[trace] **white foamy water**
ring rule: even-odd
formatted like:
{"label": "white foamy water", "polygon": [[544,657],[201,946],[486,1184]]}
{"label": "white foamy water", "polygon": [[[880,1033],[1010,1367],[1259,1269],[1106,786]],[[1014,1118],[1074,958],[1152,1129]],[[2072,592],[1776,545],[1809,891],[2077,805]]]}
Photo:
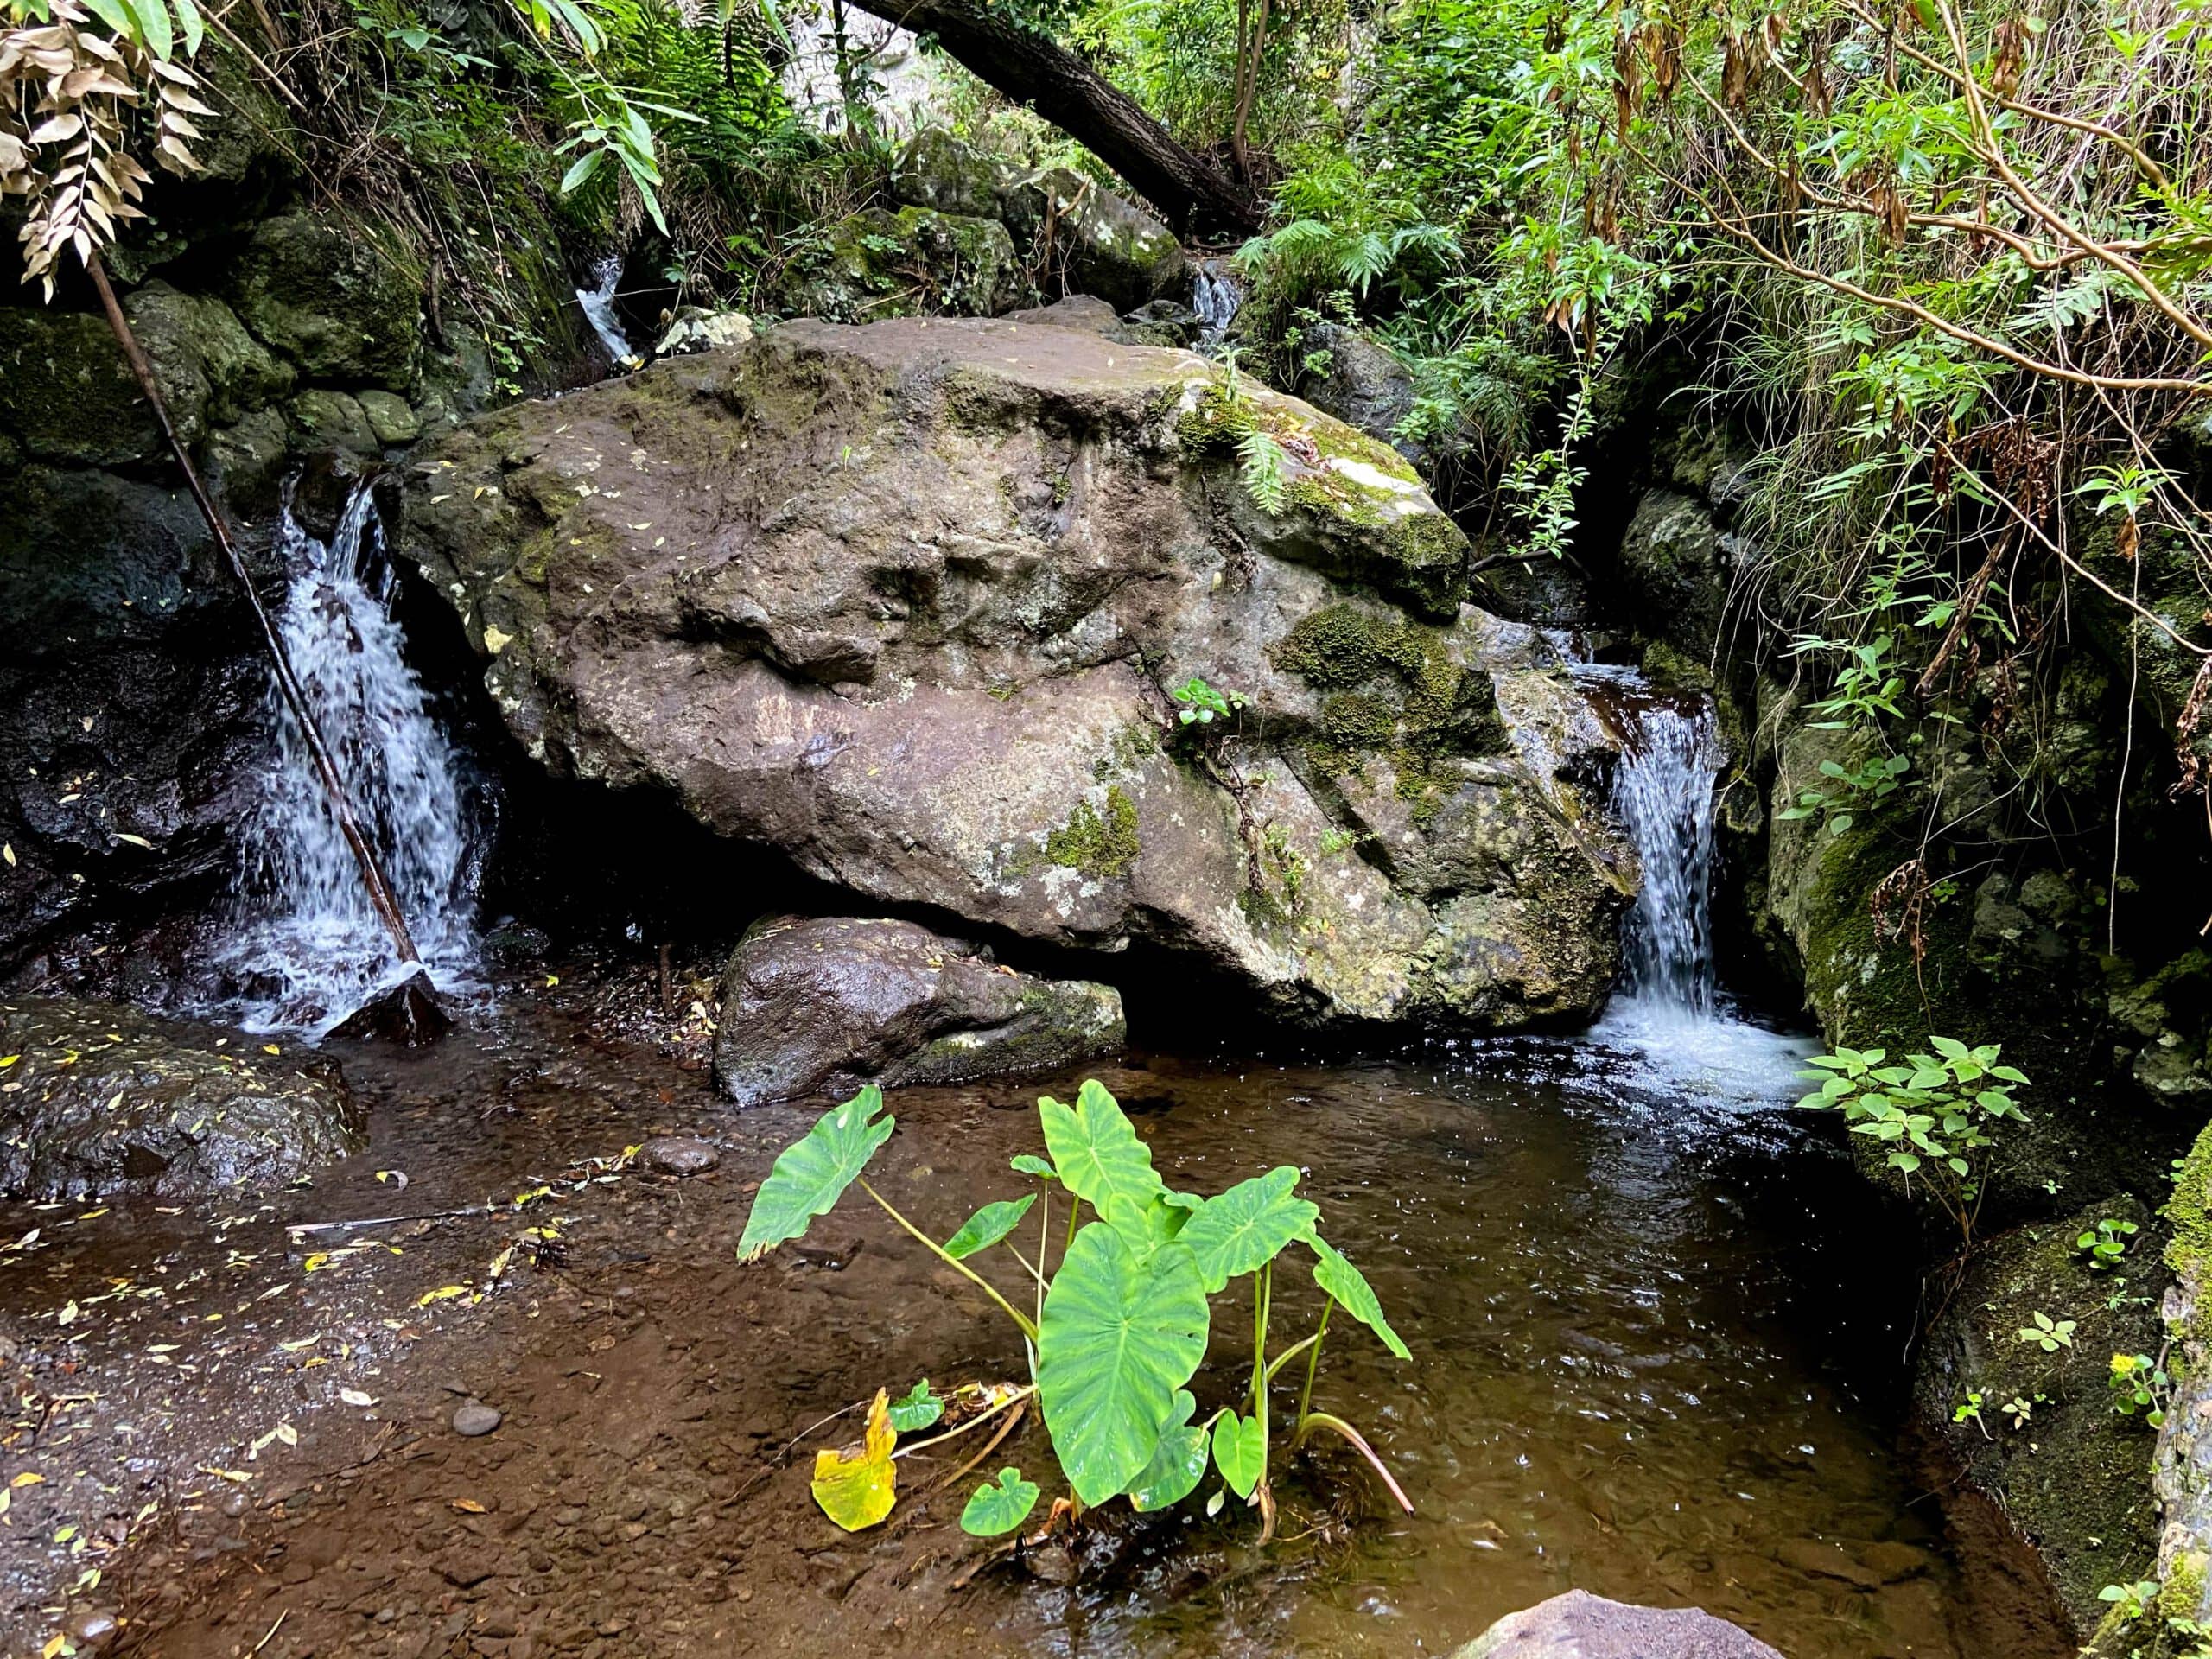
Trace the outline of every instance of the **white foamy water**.
{"label": "white foamy water", "polygon": [[[397,584],[369,487],[356,489],[327,544],[299,527],[286,500],[277,538],[290,580],[277,625],[362,827],[377,851],[427,970],[442,990],[470,990],[474,960],[471,836],[454,748],[434,719],[423,684],[404,658],[403,632],[392,609]],[[407,973],[369,901],[358,863],[341,833],[304,739],[271,678],[266,701],[276,756],[244,842],[218,969],[226,988],[222,1014],[250,1029],[323,1032]]]}
{"label": "white foamy water", "polygon": [[1197,264],[1191,305],[1199,321],[1198,343],[1201,348],[1223,341],[1244,299],[1242,285],[1224,260],[1203,260]]}
{"label": "white foamy water", "polygon": [[575,289],[580,308],[618,370],[627,370],[638,366],[639,354],[629,341],[614,309],[613,301],[623,268],[622,256],[618,252],[604,255],[593,266],[593,287]]}

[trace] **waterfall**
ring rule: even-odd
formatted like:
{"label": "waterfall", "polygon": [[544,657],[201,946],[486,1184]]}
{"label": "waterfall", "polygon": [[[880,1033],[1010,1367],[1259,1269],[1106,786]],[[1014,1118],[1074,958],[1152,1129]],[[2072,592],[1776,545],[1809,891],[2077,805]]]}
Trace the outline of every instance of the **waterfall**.
{"label": "waterfall", "polygon": [[1616,773],[1613,800],[1642,866],[1642,881],[1624,931],[1623,994],[1650,1013],[1704,1020],[1714,1012],[1715,989],[1709,902],[1714,837],[1713,780],[1722,760],[1712,706],[1702,696],[1688,706],[1651,702],[1638,709]]}
{"label": "waterfall", "polygon": [[1191,305],[1200,321],[1197,343],[1201,348],[1219,344],[1224,340],[1244,299],[1242,285],[1224,259],[1206,259],[1197,263]]}
{"label": "waterfall", "polygon": [[[369,485],[356,486],[327,543],[299,526],[287,491],[276,541],[290,580],[278,622],[293,663],[365,831],[374,844],[429,973],[442,989],[466,988],[474,957],[471,834],[454,749],[433,718],[423,685],[404,656],[404,636],[393,611],[397,585]],[[276,757],[247,824],[219,967],[226,987],[224,1014],[251,1029],[325,1031],[379,990],[406,976],[365,891],[359,868],[340,830],[298,726],[272,683],[265,700]]]}
{"label": "waterfall", "polygon": [[626,338],[613,303],[623,268],[623,257],[618,251],[601,257],[592,267],[593,287],[575,289],[579,305],[617,370],[637,367],[640,357]]}

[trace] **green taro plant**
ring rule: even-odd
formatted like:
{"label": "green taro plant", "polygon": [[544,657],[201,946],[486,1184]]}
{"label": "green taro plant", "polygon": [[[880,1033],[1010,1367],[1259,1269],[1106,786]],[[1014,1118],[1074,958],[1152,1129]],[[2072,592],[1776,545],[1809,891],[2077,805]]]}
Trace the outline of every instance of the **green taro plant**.
{"label": "green taro plant", "polygon": [[1842,1110],[1852,1131],[1888,1145],[1885,1162],[1903,1173],[1909,1187],[1916,1179],[1959,1227],[1963,1243],[1970,1243],[1981,1192],[1981,1159],[1996,1143],[1991,1131],[2004,1122],[2024,1120],[2010,1091],[2031,1081],[2020,1070],[2000,1063],[2000,1045],[1973,1046],[1946,1036],[1928,1039],[1936,1054],[1917,1053],[1891,1065],[1885,1050],[1843,1048],[1812,1058],[1807,1078],[1821,1080],[1821,1088],[1800,1100],[1801,1107]]}
{"label": "green taro plant", "polygon": [[2076,1239],[2076,1250],[2087,1253],[2092,1269],[2109,1271],[2116,1268],[2124,1256],[2127,1247],[2127,1240],[2139,1231],[2138,1224],[2123,1220],[2104,1217],[2091,1230],[2084,1230]]}
{"label": "green taro plant", "polygon": [[[899,1400],[877,1392],[860,1446],[817,1454],[813,1495],[838,1526],[855,1531],[884,1520],[895,1503],[898,1438],[959,1412],[963,1421],[908,1452],[1000,1419],[996,1446],[1019,1411],[1037,1406],[1072,1497],[1052,1505],[1053,1522],[1124,1496],[1139,1512],[1165,1510],[1192,1495],[1212,1467],[1221,1481],[1206,1510],[1217,1514],[1230,1493],[1262,1514],[1262,1542],[1272,1535],[1274,1511],[1267,1465],[1277,1441],[1270,1407],[1279,1376],[1296,1363],[1297,1400],[1284,1437],[1294,1450],[1318,1429],[1340,1437],[1361,1454],[1408,1514],[1413,1508],[1361,1432],[1313,1405],[1315,1374],[1332,1315],[1339,1312],[1367,1327],[1399,1360],[1411,1357],[1359,1269],[1320,1236],[1319,1207],[1296,1194],[1299,1171],[1281,1166],[1208,1198],[1170,1189],[1112,1094],[1090,1079],[1071,1105],[1045,1096],[1038,1104],[1046,1153],[1012,1160],[1037,1190],[983,1206],[941,1243],[891,1205],[863,1176],[894,1128],[874,1085],[827,1114],[778,1158],[756,1196],[739,1245],[747,1262],[798,1238],[855,1185],[923,1248],[974,1285],[1019,1331],[1030,1366],[1027,1384],[974,1384],[941,1397],[924,1381]],[[1201,1417],[1193,1385],[1209,1349],[1212,1300],[1249,1281],[1254,1337],[1250,1373],[1233,1400]],[[1040,1487],[1009,1466],[974,1491],[959,1519],[969,1535],[992,1538],[1019,1531],[1040,1498]],[[1278,1268],[1294,1249],[1305,1254],[1324,1300],[1316,1328],[1277,1353],[1268,1348]],[[1024,1285],[1011,1297],[976,1265],[994,1249],[1018,1265]],[[1038,1212],[1033,1258],[1014,1240],[1033,1208]],[[1066,1219],[1056,1228],[1052,1194],[1065,1194]]]}

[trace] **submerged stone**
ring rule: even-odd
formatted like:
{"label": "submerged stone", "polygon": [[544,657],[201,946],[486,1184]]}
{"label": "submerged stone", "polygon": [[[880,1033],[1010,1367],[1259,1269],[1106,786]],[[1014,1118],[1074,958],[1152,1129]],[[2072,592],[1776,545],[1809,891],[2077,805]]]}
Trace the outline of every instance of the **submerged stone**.
{"label": "submerged stone", "polygon": [[451,1028],[451,1020],[441,1006],[428,973],[419,969],[403,982],[383,991],[342,1021],[330,1033],[340,1039],[389,1042],[411,1048],[433,1045]]}
{"label": "submerged stone", "polygon": [[742,1107],[852,1088],[871,1081],[885,1086],[960,1083],[988,1077],[1054,1069],[1119,1052],[1126,1035],[1119,993],[1108,986],[1024,976],[982,958],[969,946],[897,920],[783,918],[755,925],[741,941],[723,975],[714,1070],[723,1091]]}
{"label": "submerged stone", "polygon": [[18,1198],[71,1199],[136,1194],[175,1198],[233,1190],[269,1191],[366,1145],[365,1121],[334,1063],[281,1039],[158,1018],[123,1004],[30,996],[0,1003],[0,1056],[16,1057],[0,1073],[0,1191]]}

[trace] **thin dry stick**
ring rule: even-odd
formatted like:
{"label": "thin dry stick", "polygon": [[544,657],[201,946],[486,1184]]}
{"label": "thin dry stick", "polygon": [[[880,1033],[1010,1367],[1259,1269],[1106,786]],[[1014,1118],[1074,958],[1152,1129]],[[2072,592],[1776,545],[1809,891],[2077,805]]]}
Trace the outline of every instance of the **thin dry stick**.
{"label": "thin dry stick", "polygon": [[99,257],[91,255],[86,266],[98,291],[111,328],[183,474],[200,511],[245,594],[270,653],[281,693],[300,728],[339,826],[359,865],[372,904],[391,938],[397,955],[404,964],[419,964],[419,955],[393,893],[354,812],[346,786],[321,734],[281,635],[258,595],[247,567],[173,423],[150,363],[119,304]]}

